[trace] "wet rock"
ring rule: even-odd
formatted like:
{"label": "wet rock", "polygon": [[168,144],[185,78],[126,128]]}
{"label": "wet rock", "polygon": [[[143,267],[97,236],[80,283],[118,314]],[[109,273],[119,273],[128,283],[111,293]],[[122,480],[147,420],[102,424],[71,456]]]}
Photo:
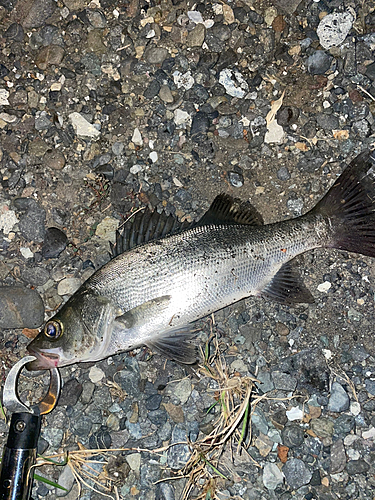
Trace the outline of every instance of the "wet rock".
{"label": "wet rock", "polygon": [[74,406],[77,402],[82,393],[83,388],[81,383],[77,379],[73,378],[64,383],[62,388],[58,403],[59,406]]}
{"label": "wet rock", "polygon": [[296,458],[292,458],[286,462],[282,469],[286,481],[289,486],[294,490],[296,490],[302,486],[309,484],[312,474],[305,464],[302,460]]}
{"label": "wet rock", "polygon": [[36,328],[40,327],[44,319],[44,304],[39,294],[34,290],[17,286],[0,286],[0,328],[8,329],[9,328]]}
{"label": "wet rock", "polygon": [[310,74],[317,75],[324,74],[330,68],[333,57],[324,51],[318,50],[311,55],[307,60],[307,67]]}
{"label": "wet rock", "polygon": [[[161,87],[159,82],[156,79],[151,82],[150,83],[144,92],[144,97],[147,99],[152,99],[158,95]],[[172,100],[173,102],[173,97]]]}
{"label": "wet rock", "polygon": [[47,259],[52,258],[57,258],[66,247],[67,243],[67,236],[60,229],[53,227],[49,227],[46,231],[42,248],[42,254],[43,258]]}
{"label": "wet rock", "polygon": [[331,392],[327,409],[333,412],[341,412],[346,411],[349,407],[350,402],[349,397],[344,388],[338,383],[334,382],[332,385]]}

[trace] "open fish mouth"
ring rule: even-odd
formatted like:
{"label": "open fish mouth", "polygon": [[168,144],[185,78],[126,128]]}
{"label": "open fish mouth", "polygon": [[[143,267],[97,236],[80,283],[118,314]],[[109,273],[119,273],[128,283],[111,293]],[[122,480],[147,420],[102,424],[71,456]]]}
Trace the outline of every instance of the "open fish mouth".
{"label": "open fish mouth", "polygon": [[46,351],[47,352],[34,351],[29,345],[28,350],[30,354],[36,357],[36,359],[30,362],[26,366],[27,370],[31,371],[44,370],[57,367],[60,359],[59,355],[57,354]]}

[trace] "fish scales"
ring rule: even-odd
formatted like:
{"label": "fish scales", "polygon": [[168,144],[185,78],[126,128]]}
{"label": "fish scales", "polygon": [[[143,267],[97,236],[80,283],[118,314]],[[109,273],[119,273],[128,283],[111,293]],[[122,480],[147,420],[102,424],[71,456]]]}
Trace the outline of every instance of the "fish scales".
{"label": "fish scales", "polygon": [[94,273],[48,322],[27,348],[37,359],[28,365],[30,370],[44,369],[54,366],[62,366],[81,361],[94,361],[144,345],[180,362],[193,363],[196,359],[196,348],[188,341],[192,336],[192,325],[198,319],[251,295],[262,296],[285,303],[312,302],[313,298],[296,272],[295,257],[309,250],[320,247],[341,249],[375,257],[375,182],[373,173],[375,161],[370,152],[365,151],[351,162],[327,193],[310,212],[297,218],[266,225],[253,207],[227,195],[219,195],[213,202],[209,210],[194,227],[187,228],[169,217],[149,212],[136,216],[132,228],[125,228],[123,239],[119,238],[119,248],[126,250]]}
{"label": "fish scales", "polygon": [[158,296],[171,295],[172,299],[170,307],[166,314],[174,315],[173,326],[176,326],[177,318],[183,323],[192,321],[219,309],[229,302],[235,302],[245,297],[258,294],[269,277],[275,275],[283,263],[303,252],[321,245],[321,238],[317,234],[316,226],[322,224],[315,215],[309,222],[300,220],[286,221],[280,224],[256,227],[242,226],[212,226],[188,230],[182,235],[171,236],[162,241],[137,248],[118,257],[105,266],[89,280],[88,286],[101,295],[108,296],[118,304],[122,310],[130,310]]}

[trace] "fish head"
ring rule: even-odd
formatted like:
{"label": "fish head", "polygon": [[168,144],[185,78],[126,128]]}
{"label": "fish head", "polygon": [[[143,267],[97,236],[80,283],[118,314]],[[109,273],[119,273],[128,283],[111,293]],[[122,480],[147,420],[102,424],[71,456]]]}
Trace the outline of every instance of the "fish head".
{"label": "fish head", "polygon": [[79,362],[95,361],[104,357],[101,353],[106,352],[110,339],[112,328],[112,323],[115,316],[115,309],[109,300],[90,291],[85,290],[78,292],[70,298],[58,313],[46,322],[45,326],[27,348],[30,354],[35,356],[37,359],[27,364],[27,369],[32,371],[64,366]]}

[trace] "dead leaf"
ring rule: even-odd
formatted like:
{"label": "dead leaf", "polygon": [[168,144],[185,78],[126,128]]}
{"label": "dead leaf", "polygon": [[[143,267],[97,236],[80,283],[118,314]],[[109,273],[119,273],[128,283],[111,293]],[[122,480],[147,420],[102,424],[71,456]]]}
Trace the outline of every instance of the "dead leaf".
{"label": "dead leaf", "polygon": [[271,105],[271,109],[266,116],[267,128],[271,122],[275,120],[276,115],[279,109],[281,108],[285,94],[285,90],[284,90],[280,98],[275,101],[273,101]]}
{"label": "dead leaf", "polygon": [[310,149],[306,143],[301,142],[297,142],[296,144],[295,142],[295,147],[300,150],[304,152],[309,151]]}
{"label": "dead leaf", "polygon": [[349,131],[347,130],[333,130],[333,137],[338,140],[347,140],[349,137]]}

